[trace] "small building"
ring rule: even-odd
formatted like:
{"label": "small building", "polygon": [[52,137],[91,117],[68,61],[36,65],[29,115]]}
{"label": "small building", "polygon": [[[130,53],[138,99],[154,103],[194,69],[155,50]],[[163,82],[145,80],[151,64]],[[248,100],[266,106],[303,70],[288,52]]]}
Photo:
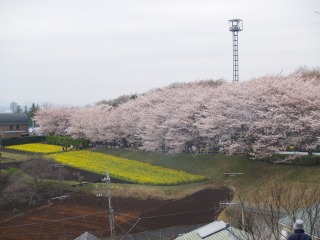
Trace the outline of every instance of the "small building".
{"label": "small building", "polygon": [[290,216],[290,215],[284,217],[280,219],[278,223],[280,226],[281,231],[281,235],[278,239],[285,240],[292,233],[294,232],[293,226],[295,221],[298,219],[304,220],[303,221],[305,225],[305,233],[311,236],[313,240],[320,240],[320,205],[315,204],[307,208],[302,209],[296,212],[294,216]]}
{"label": "small building", "polygon": [[11,113],[13,113],[17,112],[18,104],[17,102],[11,102],[10,105],[10,109]]}
{"label": "small building", "polygon": [[0,113],[0,139],[7,138],[18,137],[18,138],[22,137],[27,136],[29,135],[28,128],[29,121],[28,116],[24,113]]}
{"label": "small building", "polygon": [[232,227],[228,224],[222,221],[216,221],[202,227],[188,233],[182,235],[174,239],[179,240],[244,240],[253,239],[253,237],[248,233],[242,230]]}

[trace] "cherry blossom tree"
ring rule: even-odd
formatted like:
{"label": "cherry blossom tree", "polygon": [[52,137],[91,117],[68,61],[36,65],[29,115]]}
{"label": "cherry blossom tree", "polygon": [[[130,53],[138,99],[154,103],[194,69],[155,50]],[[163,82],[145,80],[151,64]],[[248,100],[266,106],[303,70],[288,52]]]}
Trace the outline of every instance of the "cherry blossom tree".
{"label": "cherry blossom tree", "polygon": [[180,83],[167,87],[152,90],[129,100],[115,107],[101,103],[95,106],[88,106],[84,108],[51,107],[41,108],[37,113],[35,118],[45,133],[63,135],[67,133],[75,137],[83,137],[93,141],[106,141],[124,147],[132,146],[145,150],[155,150],[167,152],[180,152],[193,150],[192,152],[207,152],[214,147],[230,154],[251,154],[253,158],[261,158],[277,151],[286,149],[288,145],[303,146],[307,149],[316,147],[319,143],[317,138],[320,134],[320,76],[317,71],[309,72],[301,70],[286,76],[278,75],[261,77],[237,84],[207,81],[188,83]]}
{"label": "cherry blossom tree", "polygon": [[70,123],[71,118],[76,108],[73,107],[61,106],[56,107],[48,105],[45,105],[38,110],[35,115],[34,120],[40,127],[40,132],[41,132],[47,135],[56,135],[63,136],[68,134],[68,128],[71,126]]}
{"label": "cherry blossom tree", "polygon": [[79,110],[73,112],[70,122],[71,127],[70,125],[69,134],[76,138],[86,138],[94,142],[98,141],[102,141],[106,139],[106,134],[108,130],[106,127],[106,122],[108,122],[108,117],[112,107],[108,105],[98,105],[94,106],[88,106],[83,108],[77,109]]}
{"label": "cherry blossom tree", "polygon": [[218,101],[207,102],[206,109],[206,117],[199,120],[198,126],[202,134],[209,137],[219,137],[219,142],[229,153],[253,153],[257,158],[261,154],[265,155],[285,148],[290,143],[313,147],[316,143],[316,137],[319,136],[319,123],[317,119],[319,116],[319,98],[318,93],[320,89],[319,80],[314,78],[309,79],[305,79],[300,72],[285,77],[281,76],[268,76],[242,83],[236,87],[232,84],[227,84],[223,86],[216,92]]}

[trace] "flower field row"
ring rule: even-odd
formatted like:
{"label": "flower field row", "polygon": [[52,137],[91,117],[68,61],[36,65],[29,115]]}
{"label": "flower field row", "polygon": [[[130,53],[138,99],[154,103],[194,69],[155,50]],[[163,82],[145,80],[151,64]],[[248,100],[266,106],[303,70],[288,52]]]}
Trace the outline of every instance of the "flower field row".
{"label": "flower field row", "polygon": [[23,151],[41,153],[50,153],[62,151],[60,146],[45,144],[37,143],[33,143],[31,144],[25,144],[8,146],[5,148],[19,150]]}
{"label": "flower field row", "polygon": [[107,168],[111,178],[113,177],[141,184],[160,185],[173,185],[204,181],[207,179],[203,176],[190,174],[185,172],[165,168],[151,165],[151,164],[121,158],[99,153],[88,151],[72,151],[51,155],[51,157],[61,163],[74,167],[104,175]]}

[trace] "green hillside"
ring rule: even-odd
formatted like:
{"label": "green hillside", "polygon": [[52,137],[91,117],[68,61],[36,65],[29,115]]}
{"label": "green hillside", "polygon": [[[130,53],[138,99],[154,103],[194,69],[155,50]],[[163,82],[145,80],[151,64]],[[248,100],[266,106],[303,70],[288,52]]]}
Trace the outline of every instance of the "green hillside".
{"label": "green hillside", "polygon": [[[151,164],[184,171],[205,176],[209,178],[209,182],[216,185],[224,185],[228,186],[232,185],[236,189],[241,189],[245,191],[250,192],[257,188],[262,188],[268,184],[273,179],[283,182],[293,183],[318,184],[320,181],[320,166],[300,166],[285,164],[277,164],[260,161],[256,161],[250,160],[247,156],[241,155],[228,156],[224,155],[198,154],[188,154],[184,153],[176,154],[166,154],[155,152],[130,151],[111,148],[98,148],[94,150],[116,156],[151,163]],[[231,184],[230,182],[230,178],[223,175],[226,172],[244,173],[231,178]]]}
{"label": "green hillside", "polygon": [[[205,187],[225,186],[230,187],[237,192],[242,192],[253,196],[253,192],[257,189],[265,189],[273,180],[292,185],[303,183],[307,186],[317,185],[320,181],[320,165],[312,166],[303,166],[284,164],[276,164],[267,162],[250,160],[246,155],[236,155],[230,156],[226,155],[198,154],[189,154],[185,153],[173,154],[165,154],[158,152],[151,152],[133,151],[102,147],[90,150],[95,151],[126,159],[130,159],[148,163],[153,165],[160,166],[177,170],[182,170],[190,173],[204,176],[210,179],[206,182],[202,183],[185,184],[178,186],[148,186],[136,184],[113,184],[113,195],[129,196],[133,194],[140,197],[161,198],[175,198]],[[23,161],[30,158],[29,154],[18,153],[2,152],[2,163],[10,162]],[[244,173],[241,175],[237,175],[231,178],[223,176],[227,172]],[[77,152],[82,154],[82,151]]]}

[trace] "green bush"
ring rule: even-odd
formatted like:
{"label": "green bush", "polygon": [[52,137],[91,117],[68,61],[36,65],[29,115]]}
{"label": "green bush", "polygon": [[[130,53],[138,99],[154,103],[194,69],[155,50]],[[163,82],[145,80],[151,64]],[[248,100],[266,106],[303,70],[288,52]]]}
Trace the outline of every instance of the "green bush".
{"label": "green bush", "polygon": [[307,155],[309,156],[303,155],[304,156],[299,155],[295,158],[287,161],[283,161],[290,155],[272,154],[274,155],[264,158],[263,161],[265,161],[275,163],[283,163],[293,165],[312,166],[320,165],[320,156],[315,156]]}
{"label": "green bush", "polygon": [[79,147],[81,143],[83,147],[86,147],[87,145],[87,140],[83,139],[74,139],[70,137],[64,136],[65,137],[57,136],[46,136],[45,139],[46,143],[54,145],[56,145],[68,147],[72,145],[75,147],[79,148]]}
{"label": "green bush", "polygon": [[6,172],[9,176],[18,175],[22,173],[21,169],[13,167],[9,168]]}
{"label": "green bush", "polygon": [[42,136],[28,136],[30,137],[15,138],[11,138],[1,139],[0,141],[0,145],[3,146],[20,145],[20,144],[37,143],[42,142],[44,141],[44,137]]}
{"label": "green bush", "polygon": [[302,157],[297,157],[297,158],[293,160],[291,164],[294,165],[300,165],[311,166],[320,165],[320,156],[300,156]]}

